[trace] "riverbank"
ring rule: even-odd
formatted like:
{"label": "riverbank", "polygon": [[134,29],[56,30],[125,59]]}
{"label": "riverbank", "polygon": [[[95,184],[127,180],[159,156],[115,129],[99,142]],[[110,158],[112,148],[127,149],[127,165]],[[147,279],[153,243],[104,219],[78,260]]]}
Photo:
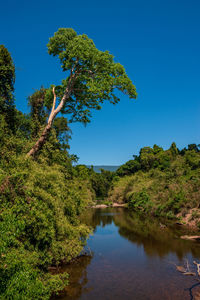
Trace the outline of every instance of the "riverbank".
{"label": "riverbank", "polygon": [[[120,207],[108,207],[110,208],[87,209],[83,214],[82,222],[93,228],[93,234],[88,240],[87,245],[91,251],[92,256],[82,257],[63,267],[61,271],[69,274],[69,284],[65,289],[60,297],[53,299],[72,300],[78,299],[85,300],[101,300],[102,298],[111,300],[118,299],[136,299],[140,300],[144,299],[157,300],[161,299],[166,300],[170,298],[178,300],[187,300],[189,296],[188,288],[193,286],[196,282],[194,276],[183,276],[177,271],[176,266],[183,266],[186,259],[191,266],[191,271],[196,272],[195,266],[193,266],[193,260],[199,261],[200,257],[200,244],[194,242],[183,240],[179,237],[189,234],[185,227],[170,225],[163,230],[160,225],[159,219],[148,216],[144,217],[127,209]],[[191,292],[194,297],[200,287],[196,286]],[[143,284],[148,281],[148,285]]]}
{"label": "riverbank", "polygon": [[181,224],[200,229],[200,152],[198,148],[195,144],[188,145],[188,147],[181,150],[177,148],[174,142],[167,151],[156,145],[151,148],[146,146],[140,150],[139,156],[135,156],[133,160],[128,161],[117,170],[113,179],[111,187],[109,191],[107,200],[113,203],[127,203],[130,210],[139,211],[157,217],[162,217],[171,220],[176,220]]}
{"label": "riverbank", "polygon": [[125,203],[112,203],[110,204],[97,204],[92,206],[92,208],[107,208],[111,207],[115,208],[120,207],[127,207],[127,204]]}
{"label": "riverbank", "polygon": [[[184,227],[185,227],[198,233],[199,232],[200,232],[199,226],[196,225],[196,220],[194,220],[193,216],[195,211],[197,210],[189,210],[187,214],[186,214],[184,218],[179,214],[175,216],[175,218],[170,220],[173,223],[179,226]],[[92,205],[91,208],[96,209],[115,208],[127,208],[128,210],[128,204],[126,203],[118,203],[114,202],[116,203],[104,204],[105,203]],[[185,239],[191,240],[195,240],[199,241],[199,235],[195,237],[197,238],[193,238],[193,236],[185,236],[186,237]],[[159,216],[154,216],[150,215],[148,216],[159,220]],[[165,217],[162,217],[162,223],[164,219],[166,222],[169,221],[169,219]],[[166,228],[166,226],[162,224],[161,225],[162,228]],[[138,210],[137,210],[141,215],[142,211]],[[148,215],[146,212],[144,213],[147,217]],[[184,236],[182,237],[184,240]]]}

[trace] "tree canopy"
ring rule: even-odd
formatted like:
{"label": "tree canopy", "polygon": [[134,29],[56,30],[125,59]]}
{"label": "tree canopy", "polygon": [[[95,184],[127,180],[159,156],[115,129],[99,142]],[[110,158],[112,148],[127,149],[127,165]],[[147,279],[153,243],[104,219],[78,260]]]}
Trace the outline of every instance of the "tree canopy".
{"label": "tree canopy", "polygon": [[93,41],[84,34],[79,36],[73,29],[60,28],[49,41],[48,46],[49,54],[59,57],[63,71],[69,72],[67,78],[63,80],[62,85],[57,87],[58,95],[62,97],[68,87],[67,91],[70,90],[70,97],[62,109],[63,113],[71,114],[72,120],[87,122],[90,115],[90,108],[100,109],[103,102],[107,100],[114,104],[120,100],[118,96],[115,93],[117,89],[126,94],[131,98],[136,98],[136,90],[132,82],[128,77],[123,66],[120,64],[114,62],[114,57],[107,51],[104,52],[97,49]]}
{"label": "tree canopy", "polygon": [[[37,151],[42,148],[48,134],[52,127],[52,123],[59,112],[67,115],[69,122],[79,121],[87,124],[90,120],[92,109],[101,109],[101,105],[104,101],[108,101],[113,104],[119,103],[120,99],[117,93],[117,89],[131,98],[135,99],[137,95],[135,87],[127,75],[123,66],[119,63],[114,62],[114,57],[107,51],[101,51],[97,49],[93,41],[84,34],[78,35],[73,29],[67,28],[60,28],[49,41],[48,46],[49,55],[58,56],[60,60],[62,69],[66,74],[61,85],[54,87],[52,92],[52,87],[46,92],[45,103],[47,107],[52,107],[47,124],[40,138],[36,143],[28,154],[34,156]],[[58,107],[55,106],[58,101]]]}

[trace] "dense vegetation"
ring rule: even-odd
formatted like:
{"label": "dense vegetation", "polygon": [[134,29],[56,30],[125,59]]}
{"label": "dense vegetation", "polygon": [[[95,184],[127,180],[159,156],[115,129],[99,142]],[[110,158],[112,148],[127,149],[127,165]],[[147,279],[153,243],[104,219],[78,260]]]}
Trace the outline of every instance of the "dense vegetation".
{"label": "dense vegetation", "polygon": [[132,210],[137,210],[157,216],[164,216],[169,218],[173,218],[177,217],[184,222],[200,226],[200,215],[199,211],[200,205],[200,152],[199,147],[195,144],[188,145],[188,147],[181,150],[177,148],[174,142],[168,150],[164,150],[160,147],[154,144],[153,148],[147,147],[142,148],[138,156],[134,156],[134,159],[129,161],[120,167],[116,172],[113,180],[112,187],[109,193],[109,200],[113,202],[123,202],[128,203],[128,207]]}
{"label": "dense vegetation", "polygon": [[114,62],[113,57],[108,51],[102,52],[97,49],[92,41],[85,35],[78,35],[73,29],[60,29],[50,40],[48,47],[48,52],[54,56],[58,55],[66,76],[61,85],[47,88],[42,87],[27,98],[31,113],[25,114],[17,110],[15,106],[14,90],[15,76],[15,67],[10,54],[4,46],[0,45],[0,233],[0,299],[49,299],[51,295],[60,291],[68,282],[68,274],[54,275],[49,272],[49,267],[58,265],[78,256],[83,248],[90,231],[89,227],[81,223],[78,215],[95,200],[107,199],[111,202],[126,202],[131,210],[138,210],[158,216],[166,216],[171,219],[177,216],[184,218],[190,210],[190,217],[198,224],[199,220],[200,190],[200,154],[199,147],[193,144],[182,150],[177,149],[175,143],[166,151],[156,145],[152,148],[148,147],[141,149],[140,154],[120,167],[116,172],[101,170],[101,174],[83,165],[77,165],[77,156],[68,154],[69,141],[71,137],[70,122],[79,121],[85,124],[90,121],[91,109],[100,109],[103,102],[107,100],[115,105],[119,100],[115,93],[115,89],[122,91],[131,98],[136,98],[136,89],[120,64]]}
{"label": "dense vegetation", "polygon": [[77,256],[81,251],[89,232],[88,228],[79,222],[78,215],[93,199],[93,192],[89,180],[82,178],[72,166],[72,159],[62,147],[56,137],[56,130],[52,130],[52,135],[37,160],[24,159],[30,143],[26,130],[18,129],[15,134],[11,133],[3,118],[1,118],[1,144],[0,149],[1,153],[0,168],[0,229],[1,233],[0,244],[0,299],[48,299],[52,293],[61,290],[66,283],[67,276],[50,275],[47,268],[52,265],[57,265],[62,262],[68,261]]}
{"label": "dense vegetation", "polygon": [[87,226],[81,223],[78,217],[83,210],[90,205],[96,197],[105,197],[110,186],[112,174],[106,170],[97,176],[93,169],[89,169],[85,166],[73,166],[77,161],[76,155],[68,155],[70,133],[69,122],[79,121],[85,124],[90,121],[91,109],[101,109],[101,103],[107,100],[114,104],[120,100],[115,94],[115,90],[119,90],[132,98],[136,98],[136,89],[126,74],[123,66],[114,62],[113,57],[108,51],[103,52],[98,50],[92,41],[85,35],[79,35],[72,29],[60,29],[50,40],[48,46],[49,54],[58,55],[61,62],[63,71],[66,72],[65,78],[60,86],[42,87],[27,99],[31,111],[28,115],[17,110],[15,106],[14,90],[15,76],[15,67],[9,52],[2,44],[0,48],[0,233],[0,299],[49,299],[51,295],[62,290],[68,281],[68,274],[56,275],[50,274],[49,267],[58,265],[78,256],[82,250],[90,230]]}

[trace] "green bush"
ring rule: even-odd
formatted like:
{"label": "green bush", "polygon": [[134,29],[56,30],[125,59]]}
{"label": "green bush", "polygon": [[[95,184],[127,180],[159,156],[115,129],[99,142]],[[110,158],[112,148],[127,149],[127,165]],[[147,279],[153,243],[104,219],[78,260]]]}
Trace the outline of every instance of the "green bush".
{"label": "green bush", "polygon": [[[116,177],[114,176],[112,188],[109,193],[109,198],[111,201],[123,203],[124,202],[128,202],[128,207],[133,210],[137,210],[140,209],[156,216],[160,216],[169,218],[173,218],[183,216],[191,208],[199,209],[200,197],[200,146],[195,144],[188,145],[188,149],[186,148],[180,151],[173,142],[171,146],[168,150],[164,150],[160,147],[154,144],[153,148],[145,147],[140,150],[139,156],[135,156],[134,160],[129,161],[123,165],[117,170],[117,174],[122,171],[128,169],[128,167],[140,163],[140,170],[132,170],[128,175],[124,176],[122,173]],[[198,220],[198,216],[193,216],[197,225]]]}
{"label": "green bush", "polygon": [[91,200],[86,181],[75,177],[70,180],[66,179],[68,176],[64,167],[56,164],[50,166],[45,163],[40,164],[35,161],[19,157],[9,164],[9,170],[5,171],[0,169],[0,212],[0,230],[1,234],[0,243],[0,299],[49,299],[52,293],[56,293],[64,288],[67,282],[67,274],[61,275],[50,275],[48,272],[48,266],[53,265],[57,265],[62,262],[66,262],[79,255],[86,241],[89,231],[88,227],[80,223],[77,217],[84,208]]}
{"label": "green bush", "polygon": [[150,198],[148,194],[144,189],[143,191],[135,193],[130,194],[128,202],[128,205],[129,209],[134,210],[141,209],[143,210],[147,210],[150,204]]}

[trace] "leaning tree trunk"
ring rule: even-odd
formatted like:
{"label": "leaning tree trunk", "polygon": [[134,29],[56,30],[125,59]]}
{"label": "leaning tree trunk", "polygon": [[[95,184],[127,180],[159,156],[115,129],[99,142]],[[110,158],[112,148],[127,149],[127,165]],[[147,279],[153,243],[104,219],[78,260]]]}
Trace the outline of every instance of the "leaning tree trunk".
{"label": "leaning tree trunk", "polygon": [[48,119],[48,123],[42,133],[40,137],[35,144],[27,154],[27,156],[35,156],[36,153],[41,149],[42,149],[42,148],[46,141],[49,133],[51,131],[52,123],[51,121],[50,123]]}
{"label": "leaning tree trunk", "polygon": [[39,150],[42,149],[42,148],[46,141],[51,130],[53,122],[57,114],[60,112],[64,105],[66,101],[69,97],[71,92],[69,89],[66,89],[65,93],[60,103],[56,109],[55,110],[56,100],[55,88],[54,86],[53,91],[54,97],[52,109],[50,114],[48,120],[47,124],[42,133],[40,137],[31,149],[27,154],[27,157],[33,156],[34,157]]}
{"label": "leaning tree trunk", "polygon": [[61,100],[57,108],[55,108],[56,104],[56,98],[55,87],[53,87],[53,94],[54,96],[52,108],[51,112],[49,116],[47,124],[42,133],[40,137],[32,148],[27,154],[27,157],[34,156],[42,148],[46,141],[51,130],[53,122],[57,114],[61,111],[64,106],[65,103],[70,96],[72,92],[76,79],[80,72],[79,70],[74,71],[76,66],[77,66],[78,60],[79,59],[77,59],[74,66],[71,70],[70,76],[67,87]]}

